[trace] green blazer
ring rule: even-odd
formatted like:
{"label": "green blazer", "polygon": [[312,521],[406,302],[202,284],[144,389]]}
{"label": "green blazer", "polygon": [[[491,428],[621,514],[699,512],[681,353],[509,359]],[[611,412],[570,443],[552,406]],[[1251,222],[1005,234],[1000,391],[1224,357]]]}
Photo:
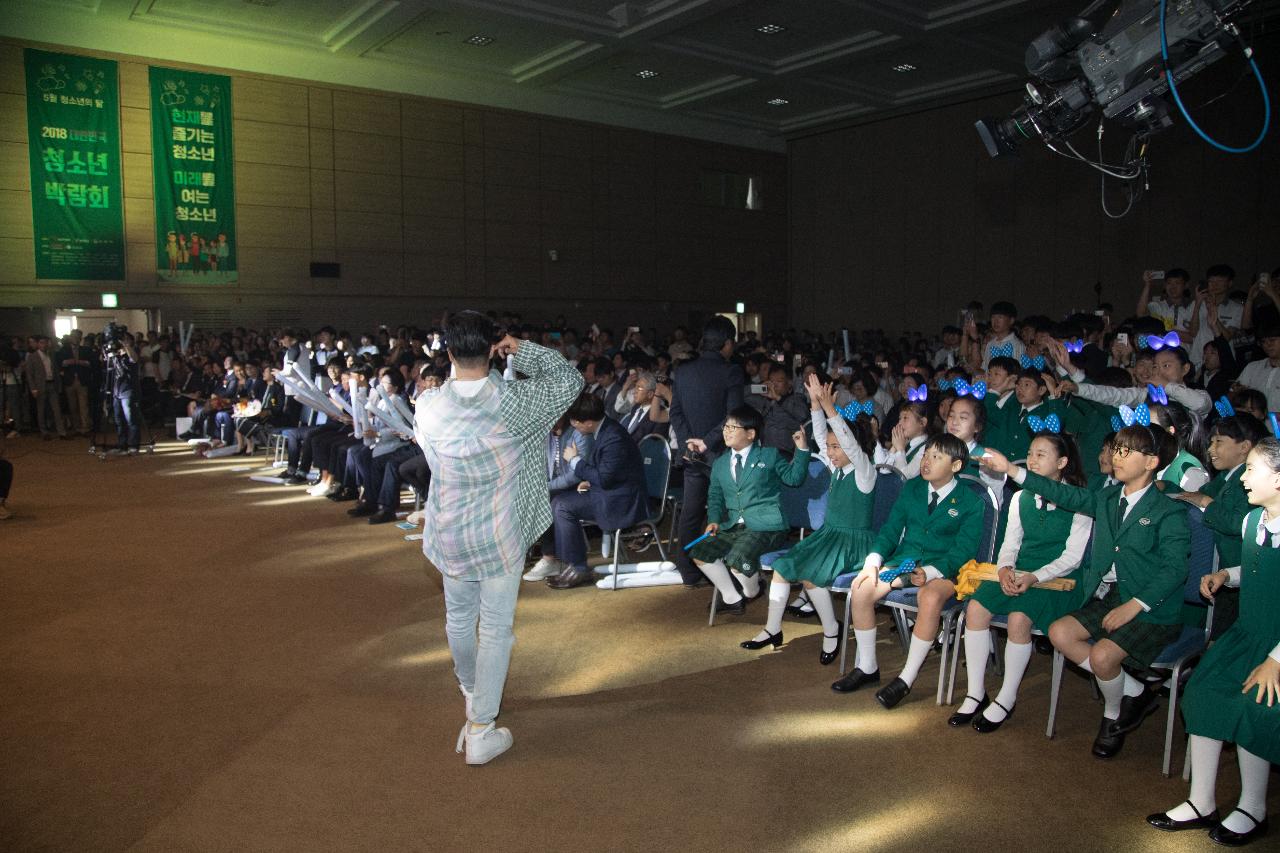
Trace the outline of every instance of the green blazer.
{"label": "green blazer", "polygon": [[948,578],[954,579],[962,565],[976,557],[983,529],[984,508],[982,499],[963,482],[959,482],[931,515],[928,511],[928,483],[919,476],[905,483],[885,523],[878,533],[872,550],[883,556],[885,566],[893,566],[908,558],[916,559],[919,566],[933,566]]}
{"label": "green blazer", "polygon": [[[1012,460],[1026,459],[1033,437],[1027,420],[1021,418],[1021,406],[1016,399],[1010,399],[1005,408],[1014,407],[1008,418],[1009,430],[1004,447],[995,447]],[[1056,414],[1062,419],[1064,408],[1058,400],[1047,398],[1028,412],[1028,417],[1032,415],[1044,419],[1051,414]]]}
{"label": "green blazer", "polygon": [[1242,543],[1241,532],[1244,519],[1253,508],[1250,504],[1240,479],[1244,469],[1242,465],[1234,473],[1221,472],[1202,488],[1202,493],[1215,498],[1204,511],[1203,522],[1213,531],[1221,565],[1224,569],[1241,565],[1241,553]]}
{"label": "green blazer", "polygon": [[782,485],[795,487],[803,484],[808,475],[808,465],[811,455],[810,450],[797,450],[790,461],[776,449],[763,447],[757,443],[750,450],[739,480],[735,481],[732,474],[733,452],[726,450],[713,464],[707,503],[707,515],[710,523],[733,524],[740,517],[744,519],[747,528],[754,531],[784,531],[790,529],[781,510],[780,495]]}
{"label": "green blazer", "polygon": [[[1020,405],[1011,392],[1003,407],[998,406],[999,395],[989,392],[982,402],[986,411],[986,424],[980,438],[983,445],[1004,452],[1017,421],[1017,414],[1020,410]],[[1009,459],[1020,458],[1007,454]]]}
{"label": "green blazer", "polygon": [[1118,590],[1122,603],[1137,597],[1151,610],[1138,613],[1137,619],[1152,624],[1168,625],[1180,623],[1184,585],[1187,577],[1190,540],[1186,506],[1153,487],[1133,506],[1117,529],[1115,521],[1123,485],[1117,484],[1096,492],[1054,481],[1028,471],[1022,487],[1042,496],[1060,507],[1095,518],[1091,558],[1083,573],[1082,582],[1086,598],[1091,597],[1113,564],[1116,568]]}

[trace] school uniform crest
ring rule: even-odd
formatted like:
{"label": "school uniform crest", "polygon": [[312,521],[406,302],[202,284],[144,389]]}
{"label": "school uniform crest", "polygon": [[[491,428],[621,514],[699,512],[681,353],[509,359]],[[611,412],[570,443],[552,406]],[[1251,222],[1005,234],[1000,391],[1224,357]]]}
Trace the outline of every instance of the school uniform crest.
{"label": "school uniform crest", "polygon": [[1144,526],[1151,525],[1151,518],[1144,517],[1139,519],[1139,524]]}
{"label": "school uniform crest", "polygon": [[956,508],[951,508],[947,510],[949,515],[954,518],[959,516],[959,512]]}

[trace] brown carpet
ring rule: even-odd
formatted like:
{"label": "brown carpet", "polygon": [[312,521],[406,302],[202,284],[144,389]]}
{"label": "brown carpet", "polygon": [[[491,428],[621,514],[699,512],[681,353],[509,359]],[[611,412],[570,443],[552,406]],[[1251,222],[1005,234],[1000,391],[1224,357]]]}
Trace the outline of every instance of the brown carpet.
{"label": "brown carpet", "polygon": [[[517,616],[518,637],[501,722],[514,730],[515,748],[485,768],[467,768],[452,749],[464,715],[444,640],[439,576],[395,526],[370,527],[302,490],[250,482],[242,460],[199,461],[174,444],[153,456],[98,463],[78,444],[20,439],[7,446],[17,468],[12,520],[0,524],[0,846],[7,850],[104,851],[555,850],[774,851],[951,849],[1207,850],[1204,834],[1166,835],[1147,828],[1142,817],[1185,797],[1184,782],[1159,776],[1164,709],[1134,735],[1117,761],[1102,764],[1087,754],[1101,712],[1082,678],[1067,677],[1056,740],[1044,738],[1049,657],[1034,658],[1015,717],[995,736],[950,729],[932,698],[938,657],[932,656],[906,703],[886,713],[867,695],[839,696],[828,690],[837,668],[818,666],[818,626],[787,621],[788,646],[773,654],[738,649],[764,616],[763,600],[747,617],[705,626],[708,593],[677,588],[560,592],[525,583]],[[895,672],[903,658],[896,640],[882,629],[882,669]],[[1221,803],[1231,803],[1239,782],[1230,752],[1221,772]],[[1270,808],[1280,815],[1280,791],[1273,785]]]}

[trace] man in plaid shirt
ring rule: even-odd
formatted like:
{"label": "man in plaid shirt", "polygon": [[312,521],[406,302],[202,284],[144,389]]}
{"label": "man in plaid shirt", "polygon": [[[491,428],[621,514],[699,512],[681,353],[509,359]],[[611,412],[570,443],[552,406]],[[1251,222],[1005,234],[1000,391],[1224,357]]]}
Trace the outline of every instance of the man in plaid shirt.
{"label": "man in plaid shirt", "polygon": [[[416,435],[432,473],[424,530],[424,553],[443,575],[446,610],[446,631],[460,687],[466,701],[468,722],[460,733],[457,750],[466,752],[467,764],[483,764],[510,748],[513,738],[507,728],[495,728],[513,642],[512,623],[526,552],[551,523],[544,445],[551,428],[584,386],[580,373],[555,351],[507,335],[494,345],[495,324],[480,312],[464,311],[450,318],[445,330],[454,376],[437,394],[420,402],[415,418]],[[512,366],[527,379],[504,380],[488,366],[494,356],[512,356]]]}

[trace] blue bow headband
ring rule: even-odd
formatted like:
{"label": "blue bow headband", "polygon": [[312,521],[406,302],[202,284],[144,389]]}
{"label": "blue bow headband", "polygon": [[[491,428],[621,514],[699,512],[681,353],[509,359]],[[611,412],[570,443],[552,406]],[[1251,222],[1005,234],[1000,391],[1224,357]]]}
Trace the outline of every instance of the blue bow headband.
{"label": "blue bow headband", "polygon": [[1021,365],[1025,370],[1033,366],[1041,372],[1045,369],[1046,361],[1044,356],[1035,356],[1034,358],[1023,355],[1020,359]]}
{"label": "blue bow headband", "polygon": [[977,382],[972,385],[961,379],[956,379],[954,385],[957,396],[970,396],[977,400],[982,400],[987,395],[987,383],[984,381]]}
{"label": "blue bow headband", "polygon": [[1001,345],[989,347],[990,358],[1003,357],[1007,357],[1012,358],[1014,353],[1014,348],[1012,342]]}
{"label": "blue bow headband", "polygon": [[917,560],[908,558],[904,560],[896,567],[883,570],[879,574],[879,579],[883,582],[890,583],[899,576],[914,572],[917,566]]}
{"label": "blue bow headband", "polygon": [[923,402],[927,401],[928,393],[928,387],[923,385],[916,388],[907,388],[907,398],[908,402]]}
{"label": "blue bow headband", "polygon": [[1081,338],[1066,340],[1064,343],[1065,348],[1068,353],[1082,353],[1084,342]]}
{"label": "blue bow headband", "polygon": [[952,380],[944,378],[937,380],[937,385],[940,390],[948,390],[952,389],[954,384]]}
{"label": "blue bow headband", "polygon": [[1139,348],[1146,348],[1154,351],[1158,351],[1165,348],[1181,347],[1181,341],[1179,336],[1176,331],[1163,336],[1155,335],[1141,335],[1138,339],[1138,344]]}
{"label": "blue bow headband", "polygon": [[1156,386],[1149,383],[1147,387],[1149,402],[1164,405],[1168,405],[1168,399],[1166,391],[1163,387]]}
{"label": "blue bow headband", "polygon": [[1046,418],[1042,419],[1034,415],[1029,415],[1027,420],[1030,431],[1034,434],[1047,433],[1060,434],[1062,429],[1062,425],[1060,417],[1056,414],[1050,414]]}
{"label": "blue bow headband", "polygon": [[874,412],[874,404],[872,400],[868,400],[863,402],[853,401],[838,410],[842,416],[849,420],[854,420],[860,415],[871,417]]}
{"label": "blue bow headband", "polygon": [[1135,422],[1143,426],[1150,426],[1151,421],[1150,412],[1146,404],[1141,404],[1132,409],[1124,405],[1119,406],[1119,416],[1112,416],[1112,425],[1116,433],[1125,427],[1133,425]]}

